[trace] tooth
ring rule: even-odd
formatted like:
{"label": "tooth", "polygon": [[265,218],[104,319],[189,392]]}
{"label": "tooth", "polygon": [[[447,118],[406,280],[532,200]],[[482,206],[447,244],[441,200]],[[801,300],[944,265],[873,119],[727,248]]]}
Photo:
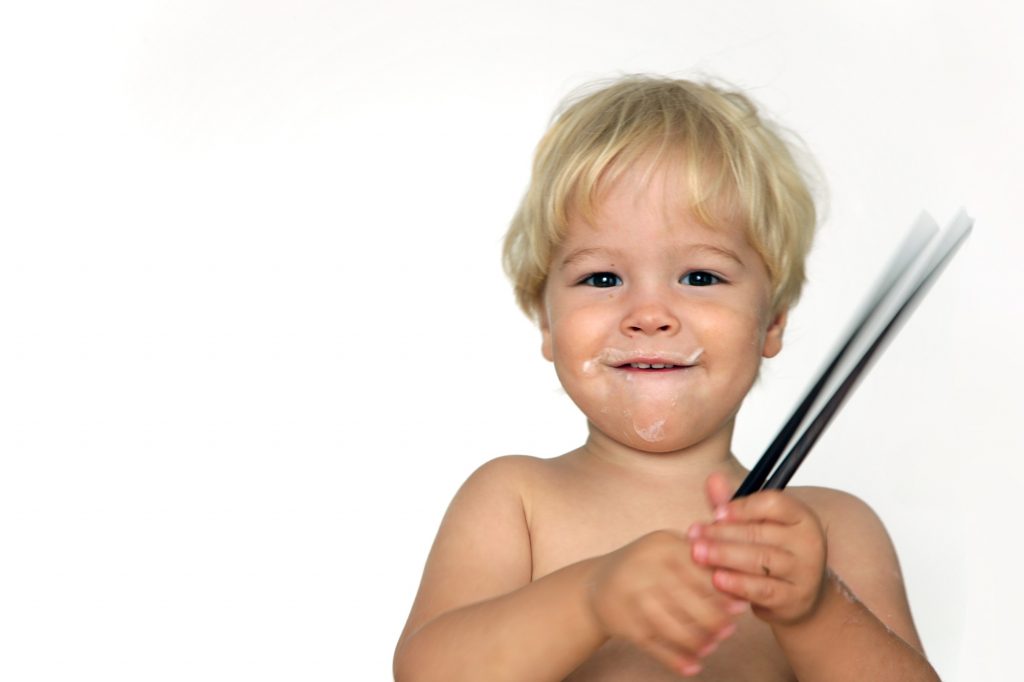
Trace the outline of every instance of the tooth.
{"label": "tooth", "polygon": [[632,366],[641,369],[649,369],[650,365],[646,363],[632,363]]}
{"label": "tooth", "polygon": [[662,364],[652,364],[651,367],[653,369],[664,369],[666,365]]}

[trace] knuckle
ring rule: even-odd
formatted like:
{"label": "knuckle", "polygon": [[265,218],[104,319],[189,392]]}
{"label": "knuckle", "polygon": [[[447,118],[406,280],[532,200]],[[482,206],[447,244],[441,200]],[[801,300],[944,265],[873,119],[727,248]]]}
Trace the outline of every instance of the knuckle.
{"label": "knuckle", "polygon": [[652,643],[642,648],[644,651],[667,668],[671,670],[676,670],[684,664],[684,657],[674,650],[659,643]]}
{"label": "knuckle", "polygon": [[657,638],[652,633],[639,633],[630,640],[634,645],[652,655],[657,656],[662,650]]}
{"label": "knuckle", "polygon": [[661,609],[658,600],[650,594],[638,596],[635,601],[635,608],[647,623],[652,623]]}
{"label": "knuckle", "polygon": [[667,547],[676,545],[680,539],[672,532],[668,530],[662,529],[649,533],[645,538],[648,544],[658,547]]}
{"label": "knuckle", "polygon": [[728,625],[732,622],[729,616],[724,613],[716,613],[705,625],[708,636],[714,639],[715,633],[717,633],[728,627]]}
{"label": "knuckle", "polygon": [[646,628],[637,632],[635,636],[635,642],[639,645],[650,650],[658,649],[659,640],[654,631]]}
{"label": "knuckle", "polygon": [[764,499],[766,509],[772,513],[776,513],[784,507],[787,499],[783,493],[779,491],[771,490],[772,491],[766,491],[765,501]]}
{"label": "knuckle", "polygon": [[756,600],[761,603],[772,603],[777,595],[777,589],[773,582],[769,581],[762,581],[755,589]]}
{"label": "knuckle", "polygon": [[664,536],[665,531],[658,530],[649,533],[635,542],[633,546],[637,551],[649,551],[657,548],[664,544]]}

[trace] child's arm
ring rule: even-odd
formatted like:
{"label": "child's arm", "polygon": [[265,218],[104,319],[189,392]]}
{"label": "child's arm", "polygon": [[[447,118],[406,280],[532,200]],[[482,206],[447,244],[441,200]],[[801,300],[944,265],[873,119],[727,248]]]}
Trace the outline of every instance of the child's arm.
{"label": "child's arm", "polygon": [[609,554],[578,562],[532,582],[531,543],[521,491],[528,490],[529,459],[504,457],[480,468],[463,486],[449,508],[427,562],[420,589],[395,654],[394,669],[396,680],[440,680],[451,682],[462,680],[562,680],[613,635],[629,639],[674,670],[695,672],[700,653],[714,641],[730,634],[730,601],[712,587],[709,571],[691,563],[687,538],[667,532],[653,533]]}
{"label": "child's arm", "polygon": [[[867,506],[854,497],[832,493],[828,502],[830,523],[827,534],[813,510],[791,494],[768,491],[730,502],[723,481],[714,476],[709,482],[709,493],[720,520],[713,525],[696,525],[690,532],[695,562],[715,568],[714,583],[722,592],[750,601],[755,615],[768,623],[801,682],[849,680],[939,680],[925,658],[911,618],[894,549],[880,521]],[[854,590],[848,589],[835,573],[842,574]]]}

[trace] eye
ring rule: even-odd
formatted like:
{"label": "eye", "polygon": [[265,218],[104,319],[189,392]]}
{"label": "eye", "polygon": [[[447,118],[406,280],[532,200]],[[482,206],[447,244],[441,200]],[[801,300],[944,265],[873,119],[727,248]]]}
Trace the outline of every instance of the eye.
{"label": "eye", "polygon": [[622,285],[622,280],[618,275],[608,272],[600,272],[589,275],[578,283],[599,288],[608,288]]}
{"label": "eye", "polygon": [[722,279],[718,276],[706,271],[693,271],[685,275],[681,278],[680,282],[687,285],[700,287],[704,286],[708,286],[721,283]]}

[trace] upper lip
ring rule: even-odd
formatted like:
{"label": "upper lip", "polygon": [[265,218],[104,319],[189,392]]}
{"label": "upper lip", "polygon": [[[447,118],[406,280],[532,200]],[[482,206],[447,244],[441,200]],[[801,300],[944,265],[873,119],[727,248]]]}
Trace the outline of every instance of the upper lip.
{"label": "upper lip", "polygon": [[615,349],[607,349],[601,353],[600,358],[604,364],[614,367],[622,367],[635,364],[658,365],[666,365],[682,367],[694,366],[699,358],[703,351],[699,349],[689,353],[683,353],[667,351],[622,351]]}
{"label": "upper lip", "polygon": [[687,366],[683,363],[675,362],[661,358],[639,358],[630,360],[620,363],[616,366],[621,366],[637,364],[657,365],[678,366]]}

